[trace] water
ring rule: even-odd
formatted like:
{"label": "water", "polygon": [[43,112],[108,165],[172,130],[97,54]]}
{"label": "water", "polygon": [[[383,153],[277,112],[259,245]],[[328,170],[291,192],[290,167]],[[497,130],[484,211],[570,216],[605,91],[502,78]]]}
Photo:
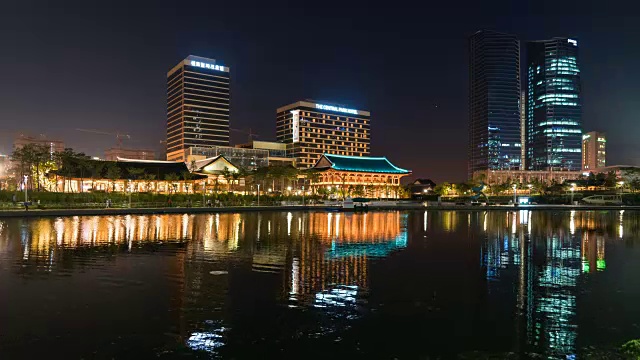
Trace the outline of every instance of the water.
{"label": "water", "polygon": [[417,211],[413,212],[372,212],[365,214],[306,212],[276,212],[229,214],[70,217],[33,219],[9,219],[0,221],[0,357],[5,358],[33,358],[64,354],[66,358],[127,358],[131,357],[252,358],[352,357],[387,358],[482,358],[490,354],[498,356],[570,358],[596,351],[609,351],[627,340],[640,337],[640,247],[638,243],[640,213],[611,211],[567,212],[524,211],[514,212]]}

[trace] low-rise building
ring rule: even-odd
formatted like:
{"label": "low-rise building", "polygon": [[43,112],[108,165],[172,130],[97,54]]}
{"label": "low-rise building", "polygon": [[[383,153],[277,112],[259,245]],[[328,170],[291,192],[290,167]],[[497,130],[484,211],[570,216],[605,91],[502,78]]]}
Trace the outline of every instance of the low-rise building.
{"label": "low-rise building", "polygon": [[436,185],[432,180],[428,179],[417,179],[412,182],[409,186],[412,198],[418,199],[433,192]]}
{"label": "low-rise building", "polygon": [[254,140],[247,143],[235,145],[237,148],[252,149],[260,149],[268,151],[268,164],[272,166],[295,166],[295,160],[290,144],[280,143],[282,142],[258,141]]}
{"label": "low-rise building", "polygon": [[583,174],[582,171],[551,171],[543,170],[539,171],[533,170],[481,170],[474,172],[473,178],[478,181],[481,181],[488,185],[496,185],[514,182],[524,184],[535,182],[546,184],[557,183],[563,183],[568,180],[572,180],[580,178]]}
{"label": "low-rise building", "polygon": [[411,174],[410,170],[403,169],[394,165],[385,157],[350,156],[330,154],[323,154],[313,167],[319,173],[316,179],[311,181],[311,186],[316,190],[321,187],[330,192],[337,191],[343,196],[351,195],[357,197],[382,198],[399,198],[400,178]]}
{"label": "low-rise building", "polygon": [[63,141],[59,140],[55,140],[49,139],[43,136],[35,137],[22,135],[15,139],[14,140],[13,149],[16,150],[20,149],[26,145],[31,144],[40,145],[48,147],[51,155],[52,160],[55,153],[64,151],[65,145]]}
{"label": "low-rise building", "polygon": [[221,155],[227,160],[239,168],[250,171],[262,167],[268,166],[269,162],[269,151],[265,149],[244,148],[224,146],[213,146],[209,147],[191,147],[185,150],[185,156],[186,162],[191,169],[193,162],[204,160],[210,158],[214,158]]}
{"label": "low-rise building", "polygon": [[149,160],[155,160],[155,153],[153,150],[143,149],[129,149],[116,147],[105,150],[104,154],[105,160],[110,161],[116,161],[120,158],[126,159]]}

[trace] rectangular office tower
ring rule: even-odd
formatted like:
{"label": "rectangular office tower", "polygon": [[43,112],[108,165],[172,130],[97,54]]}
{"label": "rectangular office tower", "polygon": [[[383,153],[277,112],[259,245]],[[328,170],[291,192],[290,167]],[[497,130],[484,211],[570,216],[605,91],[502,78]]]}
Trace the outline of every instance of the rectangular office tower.
{"label": "rectangular office tower", "polygon": [[230,86],[230,69],[216,60],[190,55],[170,70],[167,75],[167,160],[178,161],[185,161],[185,151],[192,147],[229,146]]}
{"label": "rectangular office tower", "polygon": [[477,171],[490,170],[519,170],[521,166],[520,98],[521,94],[520,75],[520,43],[516,36],[492,31],[482,30],[471,36],[469,40],[470,58],[469,107],[469,145],[468,174],[471,179]]}
{"label": "rectangular office tower", "polygon": [[276,134],[278,142],[287,143],[290,151],[295,159],[297,168],[308,168],[313,166],[324,153],[331,154],[353,156],[368,156],[370,152],[370,112],[307,100],[287,105],[277,109],[277,123]]}
{"label": "rectangular office tower", "polygon": [[596,169],[606,167],[606,136],[603,132],[592,131],[583,135],[582,140],[582,155],[583,163],[582,168],[586,171],[592,171]]}
{"label": "rectangular office tower", "polygon": [[543,170],[556,171],[560,170],[579,171],[582,167],[582,157],[581,153],[582,143],[581,96],[580,75],[577,40],[569,38],[554,38],[550,40],[527,42],[527,97],[526,101],[527,113],[526,135],[527,141],[527,166],[529,170]]}

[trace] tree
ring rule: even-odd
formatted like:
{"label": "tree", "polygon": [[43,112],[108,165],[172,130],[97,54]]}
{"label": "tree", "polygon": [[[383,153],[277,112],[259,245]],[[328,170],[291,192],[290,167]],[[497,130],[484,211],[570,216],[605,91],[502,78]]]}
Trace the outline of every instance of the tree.
{"label": "tree", "polygon": [[156,178],[156,175],[154,174],[145,174],[144,173],[143,178],[145,181],[145,187],[147,192],[151,191],[150,190],[151,185]]}
{"label": "tree", "polygon": [[120,179],[122,174],[120,167],[115,163],[114,162],[110,162],[107,166],[106,176],[111,182],[112,188],[112,192],[116,191],[115,190],[115,184],[116,180]]}
{"label": "tree", "polygon": [[[305,173],[306,178],[309,182],[309,184],[312,188],[313,192],[316,193],[316,188],[315,184],[321,181],[321,175],[320,173],[317,169],[311,168],[312,169],[308,169]],[[364,195],[364,187],[363,189],[363,197]]]}
{"label": "tree", "polygon": [[90,171],[91,171],[91,186],[92,190],[95,190],[95,179],[97,178],[101,178],[103,173],[106,166],[106,163],[101,161],[94,161],[92,164]]}
{"label": "tree", "polygon": [[181,178],[183,179],[186,189],[187,187],[186,192],[188,193],[187,181],[191,180],[193,177],[191,173],[192,172],[186,171],[182,171],[181,174]]}
{"label": "tree", "polygon": [[451,184],[447,182],[444,182],[439,184],[434,188],[434,192],[439,195],[448,195],[448,194],[451,189]]}
{"label": "tree", "polygon": [[224,178],[227,183],[228,187],[228,192],[230,192],[232,191],[231,186],[231,179],[233,172],[229,168],[225,166],[221,171],[221,174]]}
{"label": "tree", "polygon": [[[128,176],[130,181],[134,181],[143,179],[145,174],[145,170],[146,169],[142,168],[129,167],[127,170]],[[131,189],[128,190],[131,191]]]}
{"label": "tree", "polygon": [[175,182],[179,180],[180,178],[177,174],[173,173],[170,173],[165,175],[165,177],[164,177],[167,182],[167,186],[169,191],[169,194],[171,194],[171,189],[175,193],[177,189],[177,185]]}

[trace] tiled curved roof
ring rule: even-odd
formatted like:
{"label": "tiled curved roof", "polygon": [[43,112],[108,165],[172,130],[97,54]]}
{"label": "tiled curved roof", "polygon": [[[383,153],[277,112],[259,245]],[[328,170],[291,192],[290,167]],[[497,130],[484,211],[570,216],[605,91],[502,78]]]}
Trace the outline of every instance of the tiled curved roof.
{"label": "tiled curved roof", "polygon": [[412,171],[400,168],[394,165],[385,157],[367,157],[349,156],[329,154],[323,154],[323,157],[316,164],[316,168],[327,168],[321,165],[322,159],[324,158],[330,162],[332,169],[344,171],[367,172],[401,174],[408,174]]}

